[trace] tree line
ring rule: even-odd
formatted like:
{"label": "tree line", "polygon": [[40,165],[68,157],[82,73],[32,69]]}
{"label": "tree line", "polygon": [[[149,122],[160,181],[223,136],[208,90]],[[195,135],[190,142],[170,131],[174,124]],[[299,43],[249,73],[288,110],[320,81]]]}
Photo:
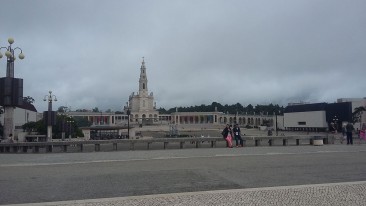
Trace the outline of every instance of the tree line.
{"label": "tree line", "polygon": [[227,104],[223,105],[219,103],[213,101],[210,105],[206,105],[204,104],[197,106],[183,107],[179,107],[171,108],[167,110],[164,108],[160,108],[158,109],[159,113],[164,114],[170,114],[176,112],[176,111],[181,112],[212,112],[216,111],[231,114],[258,114],[271,115],[275,114],[280,115],[278,114],[283,114],[284,110],[284,107],[277,104],[262,105],[256,104],[258,105],[254,106],[251,104],[247,105],[246,107],[238,103],[230,105]]}
{"label": "tree line", "polygon": [[[200,105],[185,107],[176,107],[167,109],[160,107],[158,110],[160,114],[171,114],[177,111],[180,112],[212,112],[216,111],[225,113],[234,114],[267,114],[271,115],[276,114],[283,114],[284,110],[284,107],[277,104],[261,105],[257,104],[255,107],[251,104],[244,106],[239,103],[234,104],[230,105],[227,104],[223,105],[217,102],[213,102],[209,105],[202,104]],[[96,107],[91,110],[83,109],[76,109],[75,112],[103,112],[103,111]],[[71,108],[64,106],[60,106],[57,111],[60,113],[71,112]],[[115,114],[123,114],[123,111],[116,111]],[[114,112],[110,109],[104,111],[108,113]]]}

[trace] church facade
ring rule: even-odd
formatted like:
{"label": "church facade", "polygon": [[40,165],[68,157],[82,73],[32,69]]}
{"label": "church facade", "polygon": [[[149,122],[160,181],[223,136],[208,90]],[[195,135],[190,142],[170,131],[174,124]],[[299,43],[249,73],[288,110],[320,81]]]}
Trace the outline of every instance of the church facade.
{"label": "church facade", "polygon": [[156,103],[154,100],[153,92],[149,93],[148,86],[148,82],[145,62],[143,57],[143,60],[140,69],[139,86],[139,90],[135,95],[134,91],[129,97],[127,104],[124,109],[124,113],[127,114],[127,110],[130,109],[130,119],[131,123],[148,124],[152,124],[158,121],[159,117],[159,113],[156,109]]}

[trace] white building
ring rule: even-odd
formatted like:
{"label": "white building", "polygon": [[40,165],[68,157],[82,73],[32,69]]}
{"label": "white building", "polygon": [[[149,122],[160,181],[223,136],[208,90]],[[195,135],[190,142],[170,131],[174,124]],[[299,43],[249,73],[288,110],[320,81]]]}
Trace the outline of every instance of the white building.
{"label": "white building", "polygon": [[[130,117],[130,121],[133,123],[153,124],[159,120],[159,114],[156,108],[156,104],[154,101],[154,97],[152,91],[149,95],[148,86],[148,82],[145,63],[144,58],[140,70],[139,87],[139,91],[137,94],[133,93],[129,96],[128,106],[131,113]],[[125,107],[125,114],[127,114],[127,107]]]}
{"label": "white building", "polygon": [[323,130],[328,127],[328,125],[326,119],[326,112],[327,111],[324,110],[320,111],[306,111],[302,112],[284,113],[284,125],[286,129],[302,130],[319,131]]}
{"label": "white building", "polygon": [[[34,106],[34,105],[27,103],[23,103],[23,105],[15,108],[14,111],[14,119],[13,117],[14,123],[14,133],[13,135],[16,140],[19,132],[22,132],[22,126],[26,123],[31,122],[35,122],[39,121],[42,117],[41,118],[41,114],[37,113],[37,111]],[[4,114],[0,114],[0,121],[3,126],[4,123]]]}
{"label": "white building", "polygon": [[329,131],[341,130],[342,124],[352,121],[352,104],[349,102],[339,102],[337,103],[325,103],[303,104],[293,104],[285,108],[284,117],[284,126],[286,130],[305,131]]}

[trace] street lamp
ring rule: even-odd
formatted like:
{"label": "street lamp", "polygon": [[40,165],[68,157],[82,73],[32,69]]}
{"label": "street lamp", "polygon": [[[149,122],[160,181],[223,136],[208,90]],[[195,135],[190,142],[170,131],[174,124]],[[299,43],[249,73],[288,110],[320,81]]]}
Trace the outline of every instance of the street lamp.
{"label": "street lamp", "polygon": [[47,123],[47,141],[52,141],[52,125],[56,124],[55,123],[55,114],[56,113],[52,112],[52,101],[57,101],[57,99],[55,95],[52,95],[52,91],[49,91],[49,95],[45,95],[44,100],[44,101],[48,101],[48,110],[46,115],[43,116],[46,117]]}
{"label": "street lamp", "polygon": [[129,133],[130,135],[129,131],[130,127],[129,128],[130,118],[131,113],[128,102],[126,102],[127,106],[127,110],[128,122],[128,128],[127,139],[129,139]]}
{"label": "street lamp", "polygon": [[[25,57],[26,56],[22,53],[22,49],[18,47],[17,47],[13,49],[11,46],[14,42],[14,40],[13,38],[9,38],[8,40],[9,46],[7,47],[1,47],[0,50],[1,52],[1,49],[6,49],[5,55],[7,58],[7,68],[6,77],[10,77],[14,78],[14,62],[16,59],[15,54],[14,56],[15,50],[20,50],[19,59],[24,59]],[[3,56],[3,55],[0,51],[0,58],[4,57]]]}
{"label": "street lamp", "polygon": [[335,131],[336,133],[338,131],[338,127],[337,122],[338,124],[338,119],[336,115],[335,115],[333,119],[333,123],[334,127],[333,128]]}
{"label": "street lamp", "polygon": [[61,137],[62,141],[65,141],[65,130],[66,132],[65,123],[65,115],[62,115],[61,131]]}
{"label": "street lamp", "polygon": [[70,116],[67,121],[68,125],[69,139],[70,140],[71,140],[73,131],[73,125],[74,121]]}
{"label": "street lamp", "polygon": [[279,110],[275,112],[276,116],[276,136],[278,136],[278,118],[277,118],[281,111]]}
{"label": "street lamp", "polygon": [[278,125],[277,116],[277,112],[275,112],[276,117],[275,115],[276,119],[276,125],[275,127],[276,131],[276,136],[278,136]]}
{"label": "street lamp", "polygon": [[[16,50],[20,50],[19,59],[24,59],[25,57],[23,53],[22,54],[22,49],[18,47],[12,48],[12,44],[14,43],[14,39],[9,37],[8,41],[9,45],[6,47],[0,47],[0,59],[4,56],[1,52],[2,49],[5,49],[5,55],[7,59],[7,64],[6,77],[0,79],[0,105],[4,107],[4,130],[3,134],[4,138],[8,138],[13,133],[14,127],[14,108],[18,106],[22,105],[23,97],[23,79],[14,78],[14,61],[16,60],[15,53]],[[8,85],[6,87],[1,85]]]}
{"label": "street lamp", "polygon": [[68,108],[67,107],[63,107],[61,117],[62,117],[61,128],[61,137],[62,141],[65,141],[66,125],[65,119],[69,116],[66,113]]}

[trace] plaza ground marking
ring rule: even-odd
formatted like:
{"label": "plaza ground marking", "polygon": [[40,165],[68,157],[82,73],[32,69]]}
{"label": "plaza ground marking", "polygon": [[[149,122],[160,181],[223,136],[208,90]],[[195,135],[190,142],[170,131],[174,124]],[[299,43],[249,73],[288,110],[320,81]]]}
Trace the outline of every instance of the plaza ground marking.
{"label": "plaza ground marking", "polygon": [[284,152],[282,153],[278,152],[274,152],[259,154],[218,154],[202,156],[188,156],[184,157],[180,156],[168,156],[164,157],[164,156],[159,157],[147,158],[132,159],[116,160],[102,160],[82,161],[70,162],[48,163],[28,163],[8,164],[0,164],[0,168],[3,167],[21,167],[38,166],[61,165],[84,164],[102,163],[125,162],[140,161],[159,160],[180,159],[203,158],[227,157],[231,157],[252,156],[256,156],[279,155],[295,155],[308,154],[331,153],[353,153],[366,152],[366,150],[350,151],[328,151],[320,150],[322,151],[302,152],[292,153]]}

